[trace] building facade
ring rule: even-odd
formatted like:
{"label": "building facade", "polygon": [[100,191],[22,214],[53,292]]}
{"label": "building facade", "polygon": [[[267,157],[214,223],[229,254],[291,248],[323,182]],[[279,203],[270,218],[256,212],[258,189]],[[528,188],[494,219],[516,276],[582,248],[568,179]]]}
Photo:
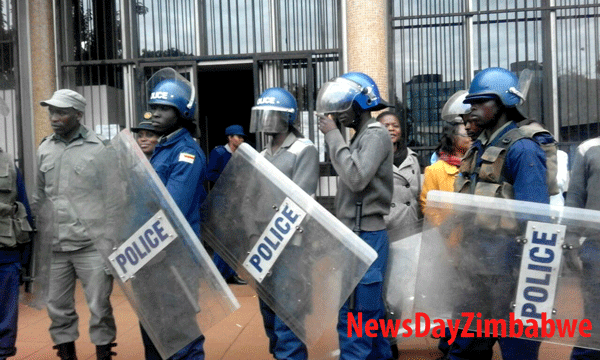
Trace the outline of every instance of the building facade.
{"label": "building facade", "polygon": [[[39,106],[39,101],[46,99],[58,88],[68,87],[81,92],[89,102],[84,123],[109,137],[118,131],[136,124],[146,109],[147,90],[144,84],[154,71],[166,66],[176,68],[196,85],[199,103],[200,144],[207,153],[215,146],[225,142],[224,128],[237,122],[248,129],[250,109],[258,95],[267,87],[282,86],[297,97],[301,113],[303,132],[320,147],[322,166],[321,196],[330,197],[335,190],[321,134],[317,131],[314,110],[316,95],[321,84],[345,71],[363,71],[375,79],[383,96],[395,103],[404,124],[406,140],[426,159],[437,143],[441,129],[440,112],[445,100],[456,91],[467,88],[476,71],[492,66],[506,67],[520,75],[527,69],[530,75],[528,98],[523,110],[546,125],[567,149],[590,137],[599,136],[600,4],[593,0],[241,0],[0,0],[2,23],[0,30],[0,129],[0,147],[12,153],[25,174],[29,186],[33,185],[34,154],[38,144],[50,131],[46,110]],[[260,146],[263,139],[253,137],[252,142]]]}

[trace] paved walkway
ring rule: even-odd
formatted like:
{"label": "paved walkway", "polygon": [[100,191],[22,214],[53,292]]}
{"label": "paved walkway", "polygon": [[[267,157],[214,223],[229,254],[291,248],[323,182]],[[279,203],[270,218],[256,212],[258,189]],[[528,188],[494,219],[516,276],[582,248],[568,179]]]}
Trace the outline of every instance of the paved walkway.
{"label": "paved walkway", "polygon": [[[250,287],[233,285],[232,289],[241,304],[241,308],[212,328],[206,334],[205,348],[207,352],[206,360],[237,360],[241,359],[258,360],[272,359],[268,351],[268,341],[264,331],[256,294]],[[39,311],[20,304],[19,330],[17,344],[18,351],[16,357],[10,359],[44,360],[58,359],[48,332],[50,321],[45,310]],[[119,287],[115,285],[115,290],[112,296],[112,302],[116,319],[118,332],[116,350],[118,354],[114,359],[143,359],[143,348],[137,318]],[[403,339],[400,344],[401,360],[422,360],[435,359],[441,355],[437,350],[437,340],[428,337]],[[88,329],[89,314],[81,288],[78,285],[76,295],[77,311],[80,316],[80,338],[75,342],[79,360],[95,359],[95,348],[89,340]],[[331,331],[325,334],[322,340],[310,350],[310,359],[336,359],[337,336],[332,325]],[[568,359],[570,351],[569,347],[543,343],[539,359]],[[495,355],[493,359],[501,359],[500,355]]]}

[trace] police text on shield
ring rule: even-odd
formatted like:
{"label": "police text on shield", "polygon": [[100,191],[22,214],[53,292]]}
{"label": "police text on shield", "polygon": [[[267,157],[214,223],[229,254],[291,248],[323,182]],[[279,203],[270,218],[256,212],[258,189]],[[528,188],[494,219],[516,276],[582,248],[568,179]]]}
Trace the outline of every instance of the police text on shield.
{"label": "police text on shield", "polygon": [[276,212],[245,260],[243,265],[248,272],[260,283],[270,270],[279,256],[283,251],[287,244],[299,228],[299,226],[306,214],[300,207],[288,198],[286,198]]}
{"label": "police text on shield", "polygon": [[159,253],[176,238],[176,234],[171,224],[162,209],[160,210],[152,217],[108,257],[109,260],[123,282],[129,279],[140,269]]}

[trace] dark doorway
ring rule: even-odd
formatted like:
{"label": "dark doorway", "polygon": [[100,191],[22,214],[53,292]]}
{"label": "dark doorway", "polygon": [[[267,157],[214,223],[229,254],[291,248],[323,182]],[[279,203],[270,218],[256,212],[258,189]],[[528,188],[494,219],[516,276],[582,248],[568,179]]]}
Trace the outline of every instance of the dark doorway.
{"label": "dark doorway", "polygon": [[[201,146],[207,157],[207,161],[211,150],[220,145],[224,145],[227,141],[225,134],[225,128],[234,124],[241,125],[248,136],[251,108],[254,103],[252,64],[243,65],[236,65],[234,69],[230,66],[206,67],[199,66],[197,87],[199,106],[199,122],[201,133]],[[253,146],[254,135],[248,137],[247,141]]]}

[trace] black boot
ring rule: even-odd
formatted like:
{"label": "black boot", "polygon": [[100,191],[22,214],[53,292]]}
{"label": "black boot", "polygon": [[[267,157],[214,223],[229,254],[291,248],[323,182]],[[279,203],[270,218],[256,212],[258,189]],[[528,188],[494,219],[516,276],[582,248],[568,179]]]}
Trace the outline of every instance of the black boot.
{"label": "black boot", "polygon": [[399,350],[397,344],[392,344],[390,347],[392,354],[392,359],[397,360],[399,357]]}
{"label": "black boot", "polygon": [[57,356],[59,356],[61,360],[77,360],[77,358],[75,348],[75,343],[73,342],[69,342],[67,343],[59,344],[52,347],[57,350]]}
{"label": "black boot", "polygon": [[118,345],[115,343],[108,343],[110,344],[102,345],[96,345],[96,348],[97,360],[111,360],[113,355],[114,356],[118,354],[117,353],[112,351],[112,347],[114,347]]}

